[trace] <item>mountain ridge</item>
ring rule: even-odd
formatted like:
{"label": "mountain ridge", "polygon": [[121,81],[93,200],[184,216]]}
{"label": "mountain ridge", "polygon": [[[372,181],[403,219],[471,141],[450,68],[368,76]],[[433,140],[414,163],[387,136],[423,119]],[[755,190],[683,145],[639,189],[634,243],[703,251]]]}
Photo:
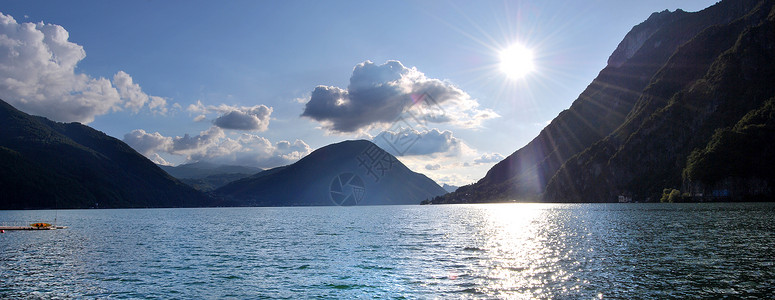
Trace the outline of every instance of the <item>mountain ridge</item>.
{"label": "mountain ridge", "polygon": [[[775,94],[772,84],[775,80],[773,53],[759,50],[775,48],[773,24],[775,8],[772,3],[761,2],[750,14],[727,25],[709,28],[676,52],[669,63],[663,68],[664,74],[658,74],[651,90],[657,90],[656,96],[649,90],[644,91],[643,108],[640,115],[632,118],[615,133],[566,163],[561,171],[571,175],[564,178],[556,177],[547,186],[545,198],[579,200],[583,197],[608,202],[612,201],[619,195],[626,195],[637,201],[654,202],[665,188],[683,190],[688,201],[694,196],[705,195],[712,191],[693,193],[682,186],[689,184],[683,173],[690,153],[695,149],[706,145],[716,131],[734,126],[748,113],[761,107],[764,102]],[[730,197],[718,198],[722,200],[758,199],[742,192],[734,193]],[[576,166],[594,166],[596,175]],[[679,65],[689,65],[694,64],[695,72]],[[566,179],[575,176],[573,184]],[[711,61],[704,64],[695,64],[699,61]],[[711,200],[705,196],[697,200]],[[647,165],[648,169],[636,166]]]}
{"label": "mountain ridge", "polygon": [[0,188],[4,194],[0,202],[0,209],[78,208],[173,207],[206,206],[212,205],[212,199],[175,179],[124,143],[101,132],[79,123],[57,123],[42,117],[28,115],[0,99]]}
{"label": "mountain ridge", "polygon": [[234,203],[253,206],[297,206],[320,205],[342,205],[345,199],[335,199],[339,192],[350,195],[339,188],[344,188],[345,181],[352,181],[353,185],[363,189],[362,199],[343,205],[372,205],[417,204],[424,200],[447,193],[439,185],[425,175],[411,171],[393,156],[368,140],[355,140],[336,143],[319,148],[295,163],[290,165],[270,169],[230,183],[214,191],[215,194]]}
{"label": "mountain ridge", "polygon": [[[745,27],[745,16],[751,22],[761,19],[762,11],[772,4],[765,1],[745,0],[741,1],[723,1],[698,12],[690,13],[680,10],[673,12],[665,11],[652,14],[646,21],[633,27],[609,58],[609,63],[573,103],[570,108],[562,112],[529,143],[497,164],[477,183],[459,188],[456,192],[435,199],[433,203],[459,203],[505,201],[535,201],[588,202],[602,201],[593,194],[570,195],[575,191],[594,186],[592,177],[607,181],[618,175],[614,173],[602,174],[603,168],[598,164],[571,166],[569,161],[580,155],[587,155],[598,160],[604,160],[616,153],[618,144],[631,138],[632,128],[638,128],[655,113],[655,107],[660,107],[657,101],[644,101],[644,91],[663,101],[670,99],[677,88],[686,84],[684,77],[697,77],[690,74],[701,74],[715,58],[702,51],[718,51],[713,47],[706,49],[700,47],[682,48],[694,39],[698,45],[704,37],[710,45],[714,37],[729,42],[737,39],[737,35],[712,34],[721,30],[737,31],[728,25],[738,20],[737,26]],[[682,64],[678,57],[690,58],[688,54],[679,54],[690,50],[695,51],[694,56],[705,61],[690,60]],[[580,170],[592,171],[584,183],[579,183]],[[673,62],[673,70],[682,67],[681,71],[666,72],[665,65]],[[614,201],[615,195],[607,194],[603,201]],[[630,191],[612,189],[611,193],[633,193]]]}

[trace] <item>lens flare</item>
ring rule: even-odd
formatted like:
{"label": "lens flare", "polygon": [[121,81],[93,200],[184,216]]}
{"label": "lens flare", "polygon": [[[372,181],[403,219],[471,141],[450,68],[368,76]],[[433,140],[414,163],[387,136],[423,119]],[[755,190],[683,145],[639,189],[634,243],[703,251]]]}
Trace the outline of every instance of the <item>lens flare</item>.
{"label": "lens flare", "polygon": [[500,52],[500,70],[510,78],[515,79],[519,79],[524,77],[528,74],[535,70],[534,59],[532,51],[524,46],[519,44],[515,44]]}

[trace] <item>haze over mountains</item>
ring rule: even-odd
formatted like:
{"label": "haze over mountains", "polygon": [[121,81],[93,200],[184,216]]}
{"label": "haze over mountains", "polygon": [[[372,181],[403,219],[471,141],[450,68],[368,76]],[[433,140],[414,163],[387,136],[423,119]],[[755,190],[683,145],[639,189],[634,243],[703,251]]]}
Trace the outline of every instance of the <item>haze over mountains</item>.
{"label": "haze over mountains", "polygon": [[569,108],[558,115],[534,140],[496,165],[477,183],[459,188],[456,192],[435,199],[434,203],[456,203],[500,201],[613,202],[620,196],[632,201],[658,201],[664,189],[677,189],[689,199],[708,200],[714,195],[734,200],[773,199],[774,173],[754,166],[772,164],[773,132],[771,107],[775,90],[775,41],[773,1],[724,1],[696,13],[680,11],[655,13],[631,30],[610,57],[608,65]]}
{"label": "haze over mountains", "polygon": [[171,166],[159,165],[162,169],[174,177],[191,186],[201,191],[208,192],[223,186],[230,182],[250,176],[263,170],[259,168],[245,166],[223,165],[205,162],[197,162],[195,163],[184,164],[177,166]]}

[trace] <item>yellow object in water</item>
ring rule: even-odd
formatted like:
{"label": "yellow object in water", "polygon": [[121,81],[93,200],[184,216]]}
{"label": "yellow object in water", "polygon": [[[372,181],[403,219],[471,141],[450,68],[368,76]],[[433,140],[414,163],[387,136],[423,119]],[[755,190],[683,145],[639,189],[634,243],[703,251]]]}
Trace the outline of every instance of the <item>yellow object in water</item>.
{"label": "yellow object in water", "polygon": [[42,223],[43,222],[39,223],[35,223],[30,225],[30,226],[39,228],[48,227],[52,226],[53,225],[46,223]]}

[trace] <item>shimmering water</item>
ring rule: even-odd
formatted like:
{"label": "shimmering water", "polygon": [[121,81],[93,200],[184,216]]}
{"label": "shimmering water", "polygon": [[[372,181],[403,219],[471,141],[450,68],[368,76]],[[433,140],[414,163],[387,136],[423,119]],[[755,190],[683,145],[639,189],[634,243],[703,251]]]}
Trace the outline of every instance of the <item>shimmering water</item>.
{"label": "shimmering water", "polygon": [[56,215],[58,224],[70,227],[55,231],[7,232],[0,235],[0,298],[375,298],[618,298],[775,297],[775,204],[520,204],[429,206],[178,209],[23,211],[0,211],[0,221],[49,221]]}

